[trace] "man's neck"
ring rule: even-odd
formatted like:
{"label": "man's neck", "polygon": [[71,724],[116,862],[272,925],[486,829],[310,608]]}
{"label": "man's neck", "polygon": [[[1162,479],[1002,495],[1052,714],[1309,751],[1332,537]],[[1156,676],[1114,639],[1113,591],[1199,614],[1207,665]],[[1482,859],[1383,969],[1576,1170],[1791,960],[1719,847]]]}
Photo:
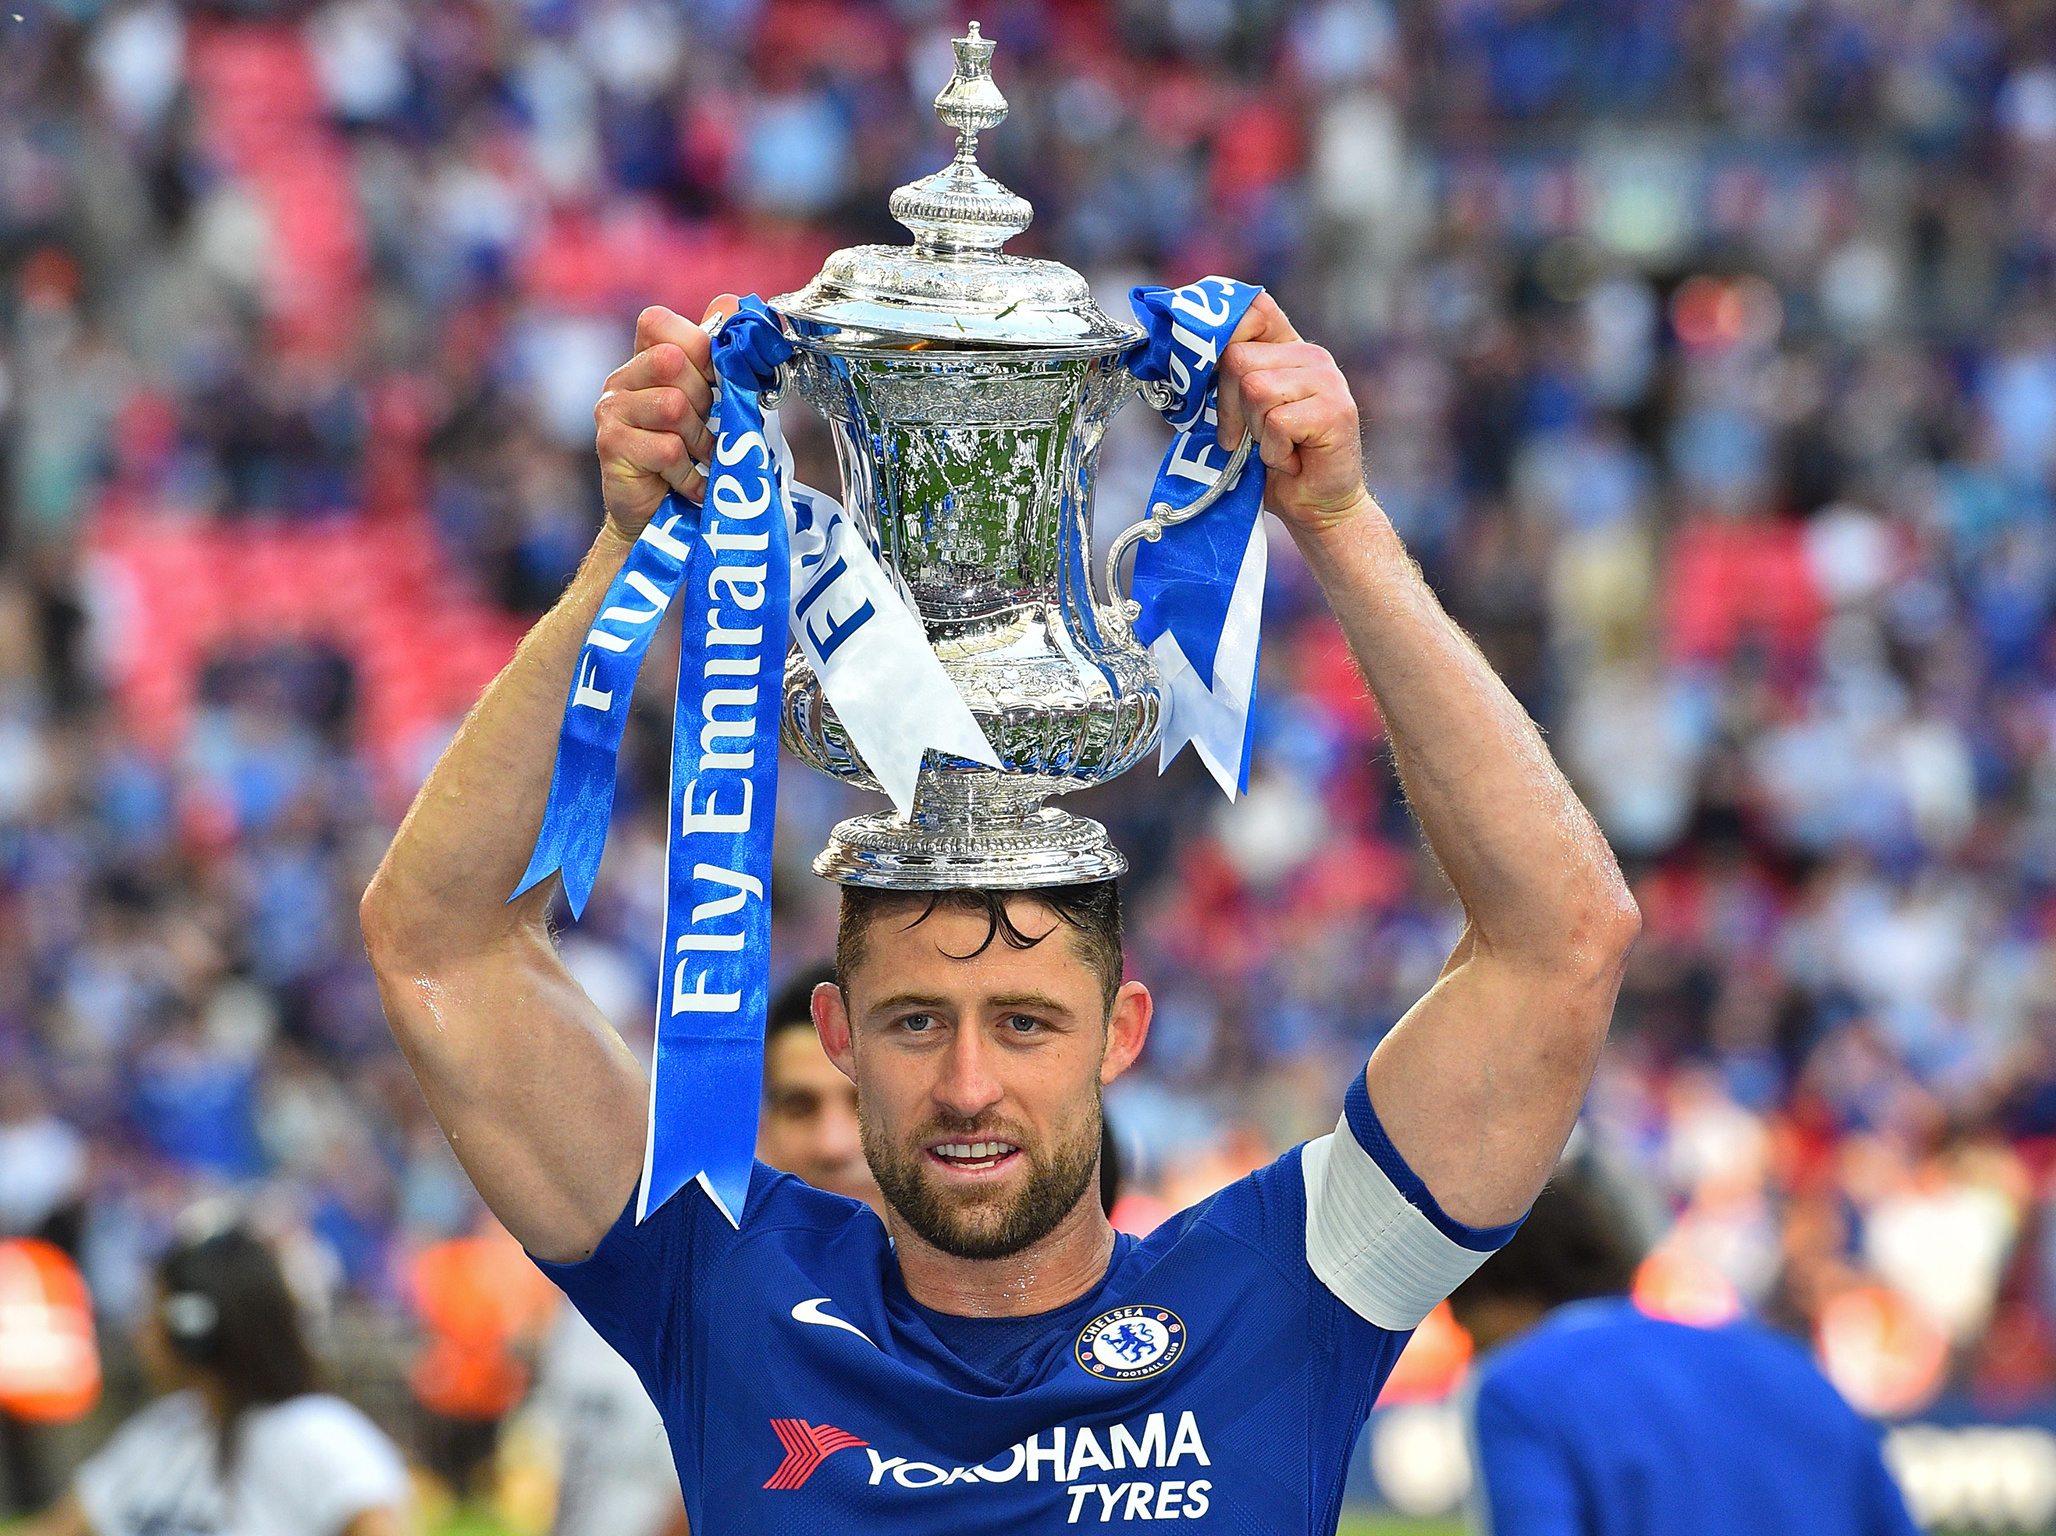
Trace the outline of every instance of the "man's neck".
{"label": "man's neck", "polygon": [[1054,1310],[1089,1292],[1104,1279],[1114,1246],[1114,1232],[1100,1204],[1096,1183],[1046,1239],[1007,1257],[993,1260],[963,1259],[941,1251],[912,1231],[888,1205],[885,1215],[906,1288],[916,1302],[935,1311],[958,1316],[1028,1316]]}

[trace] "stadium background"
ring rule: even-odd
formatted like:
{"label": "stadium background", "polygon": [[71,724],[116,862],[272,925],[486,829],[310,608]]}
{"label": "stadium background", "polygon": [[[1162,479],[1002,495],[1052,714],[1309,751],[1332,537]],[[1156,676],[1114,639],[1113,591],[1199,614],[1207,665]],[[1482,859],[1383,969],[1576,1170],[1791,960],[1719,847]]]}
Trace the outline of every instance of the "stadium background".
{"label": "stadium background", "polygon": [[[2056,12],[2024,0],[998,0],[966,12],[944,0],[334,0],[321,4],[11,0],[0,25],[0,1233],[56,1238],[88,1279],[106,1378],[93,1416],[30,1435],[60,1466],[140,1390],[126,1337],[173,1214],[200,1195],[236,1191],[287,1249],[348,1390],[405,1437],[443,1330],[421,1299],[422,1256],[477,1230],[480,1212],[384,1031],[354,909],[398,811],[460,712],[575,564],[599,515],[589,410],[642,305],[796,287],[837,244],[898,237],[884,199],[947,148],[927,108],[967,13],[993,37],[1012,116],[981,148],[1039,215],[1018,247],[1077,265],[1115,313],[1129,284],[1224,272],[1263,282],[1347,366],[1362,406],[1371,483],[1447,602],[1537,718],[1623,856],[1646,918],[1586,1122],[1596,1153],[1638,1182],[1658,1249],[1650,1304],[1702,1317],[1743,1306],[1813,1340],[1843,1390],[1885,1419],[1917,1511],[1983,1529],[2056,1524],[2056,645]],[[1189,760],[1082,798],[1131,854],[1132,968],[1158,988],[1160,1014],[1143,1067],[1110,1096],[1143,1223],[1330,1125],[1346,1075],[1437,972],[1457,917],[1400,804],[1372,710],[1288,541],[1275,539],[1252,793],[1231,811]],[[649,667],[610,859],[566,954],[611,1018],[646,1046],[659,926],[666,667]],[[1430,1328],[1375,1426],[1355,1490],[1423,1512],[1451,1503],[1465,1475],[1446,1402],[1463,1341]],[[833,893],[804,870],[847,796],[796,767],[782,779],[779,967],[829,949]],[[1161,430],[1131,409],[1109,437],[1098,502],[1104,537],[1138,513]],[[537,1502],[516,1433],[507,1513]]]}

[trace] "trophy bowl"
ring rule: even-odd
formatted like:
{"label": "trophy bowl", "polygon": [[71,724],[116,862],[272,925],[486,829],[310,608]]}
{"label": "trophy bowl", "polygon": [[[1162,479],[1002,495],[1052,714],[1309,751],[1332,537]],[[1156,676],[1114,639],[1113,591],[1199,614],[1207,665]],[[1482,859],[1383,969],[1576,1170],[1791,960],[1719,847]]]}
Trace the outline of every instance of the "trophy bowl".
{"label": "trophy bowl", "polygon": [[[1133,635],[1117,593],[1094,596],[1091,572],[1094,473],[1107,422],[1139,386],[1121,358],[1144,332],[1101,311],[1082,276],[1058,263],[1003,254],[998,247],[1029,224],[1031,208],[976,165],[976,135],[1006,114],[989,69],[992,47],[973,24],[957,45],[957,73],[937,98],[937,114],[960,133],[951,165],[894,193],[892,213],[915,234],[913,246],[861,246],[836,253],[806,288],[771,300],[796,348],[780,392],[795,391],[828,421],[848,510],[922,622],[930,645],[1001,760],[999,769],[930,751],[923,764],[911,813],[866,814],[840,823],[813,868],[838,882],[898,889],[1018,888],[1113,878],[1127,866],[1099,823],[1045,806],[1049,797],[1114,778],[1139,762],[1162,738],[1163,698],[1154,661]],[[784,678],[781,739],[807,765],[864,788],[878,789],[806,661],[794,652]]]}

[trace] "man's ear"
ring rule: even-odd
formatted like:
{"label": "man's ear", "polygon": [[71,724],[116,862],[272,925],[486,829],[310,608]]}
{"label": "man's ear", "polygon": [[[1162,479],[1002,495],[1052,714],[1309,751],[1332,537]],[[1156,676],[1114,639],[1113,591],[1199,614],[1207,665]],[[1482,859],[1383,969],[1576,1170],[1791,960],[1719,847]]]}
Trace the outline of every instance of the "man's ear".
{"label": "man's ear", "polygon": [[1102,1084],[1109,1083],[1130,1067],[1138,1057],[1146,1040],[1153,1011],[1153,1000],[1146,986],[1137,980],[1123,983],[1116,995],[1109,1019],[1107,1042],[1100,1073]]}
{"label": "man's ear", "polygon": [[810,1012],[822,1046],[832,1063],[850,1081],[855,1082],[851,1026],[841,989],[837,983],[831,981],[818,983],[810,995]]}

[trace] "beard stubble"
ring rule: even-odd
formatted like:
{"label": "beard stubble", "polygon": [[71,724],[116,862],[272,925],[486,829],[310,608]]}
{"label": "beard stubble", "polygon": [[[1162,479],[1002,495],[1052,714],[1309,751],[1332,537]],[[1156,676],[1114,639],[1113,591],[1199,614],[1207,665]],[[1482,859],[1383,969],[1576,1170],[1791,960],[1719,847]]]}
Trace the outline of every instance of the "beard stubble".
{"label": "beard stubble", "polygon": [[1045,1156],[1018,1142],[1028,1176],[1011,1187],[954,1195],[943,1187],[921,1144],[938,1135],[1015,1140],[978,1121],[956,1124],[933,1122],[904,1143],[889,1142],[859,1102],[860,1138],[865,1157],[888,1204],[926,1243],[956,1258],[981,1261],[1007,1258],[1043,1240],[1076,1206],[1094,1180],[1101,1141],[1100,1084],[1094,1080],[1091,1111],[1076,1135],[1065,1138]]}

